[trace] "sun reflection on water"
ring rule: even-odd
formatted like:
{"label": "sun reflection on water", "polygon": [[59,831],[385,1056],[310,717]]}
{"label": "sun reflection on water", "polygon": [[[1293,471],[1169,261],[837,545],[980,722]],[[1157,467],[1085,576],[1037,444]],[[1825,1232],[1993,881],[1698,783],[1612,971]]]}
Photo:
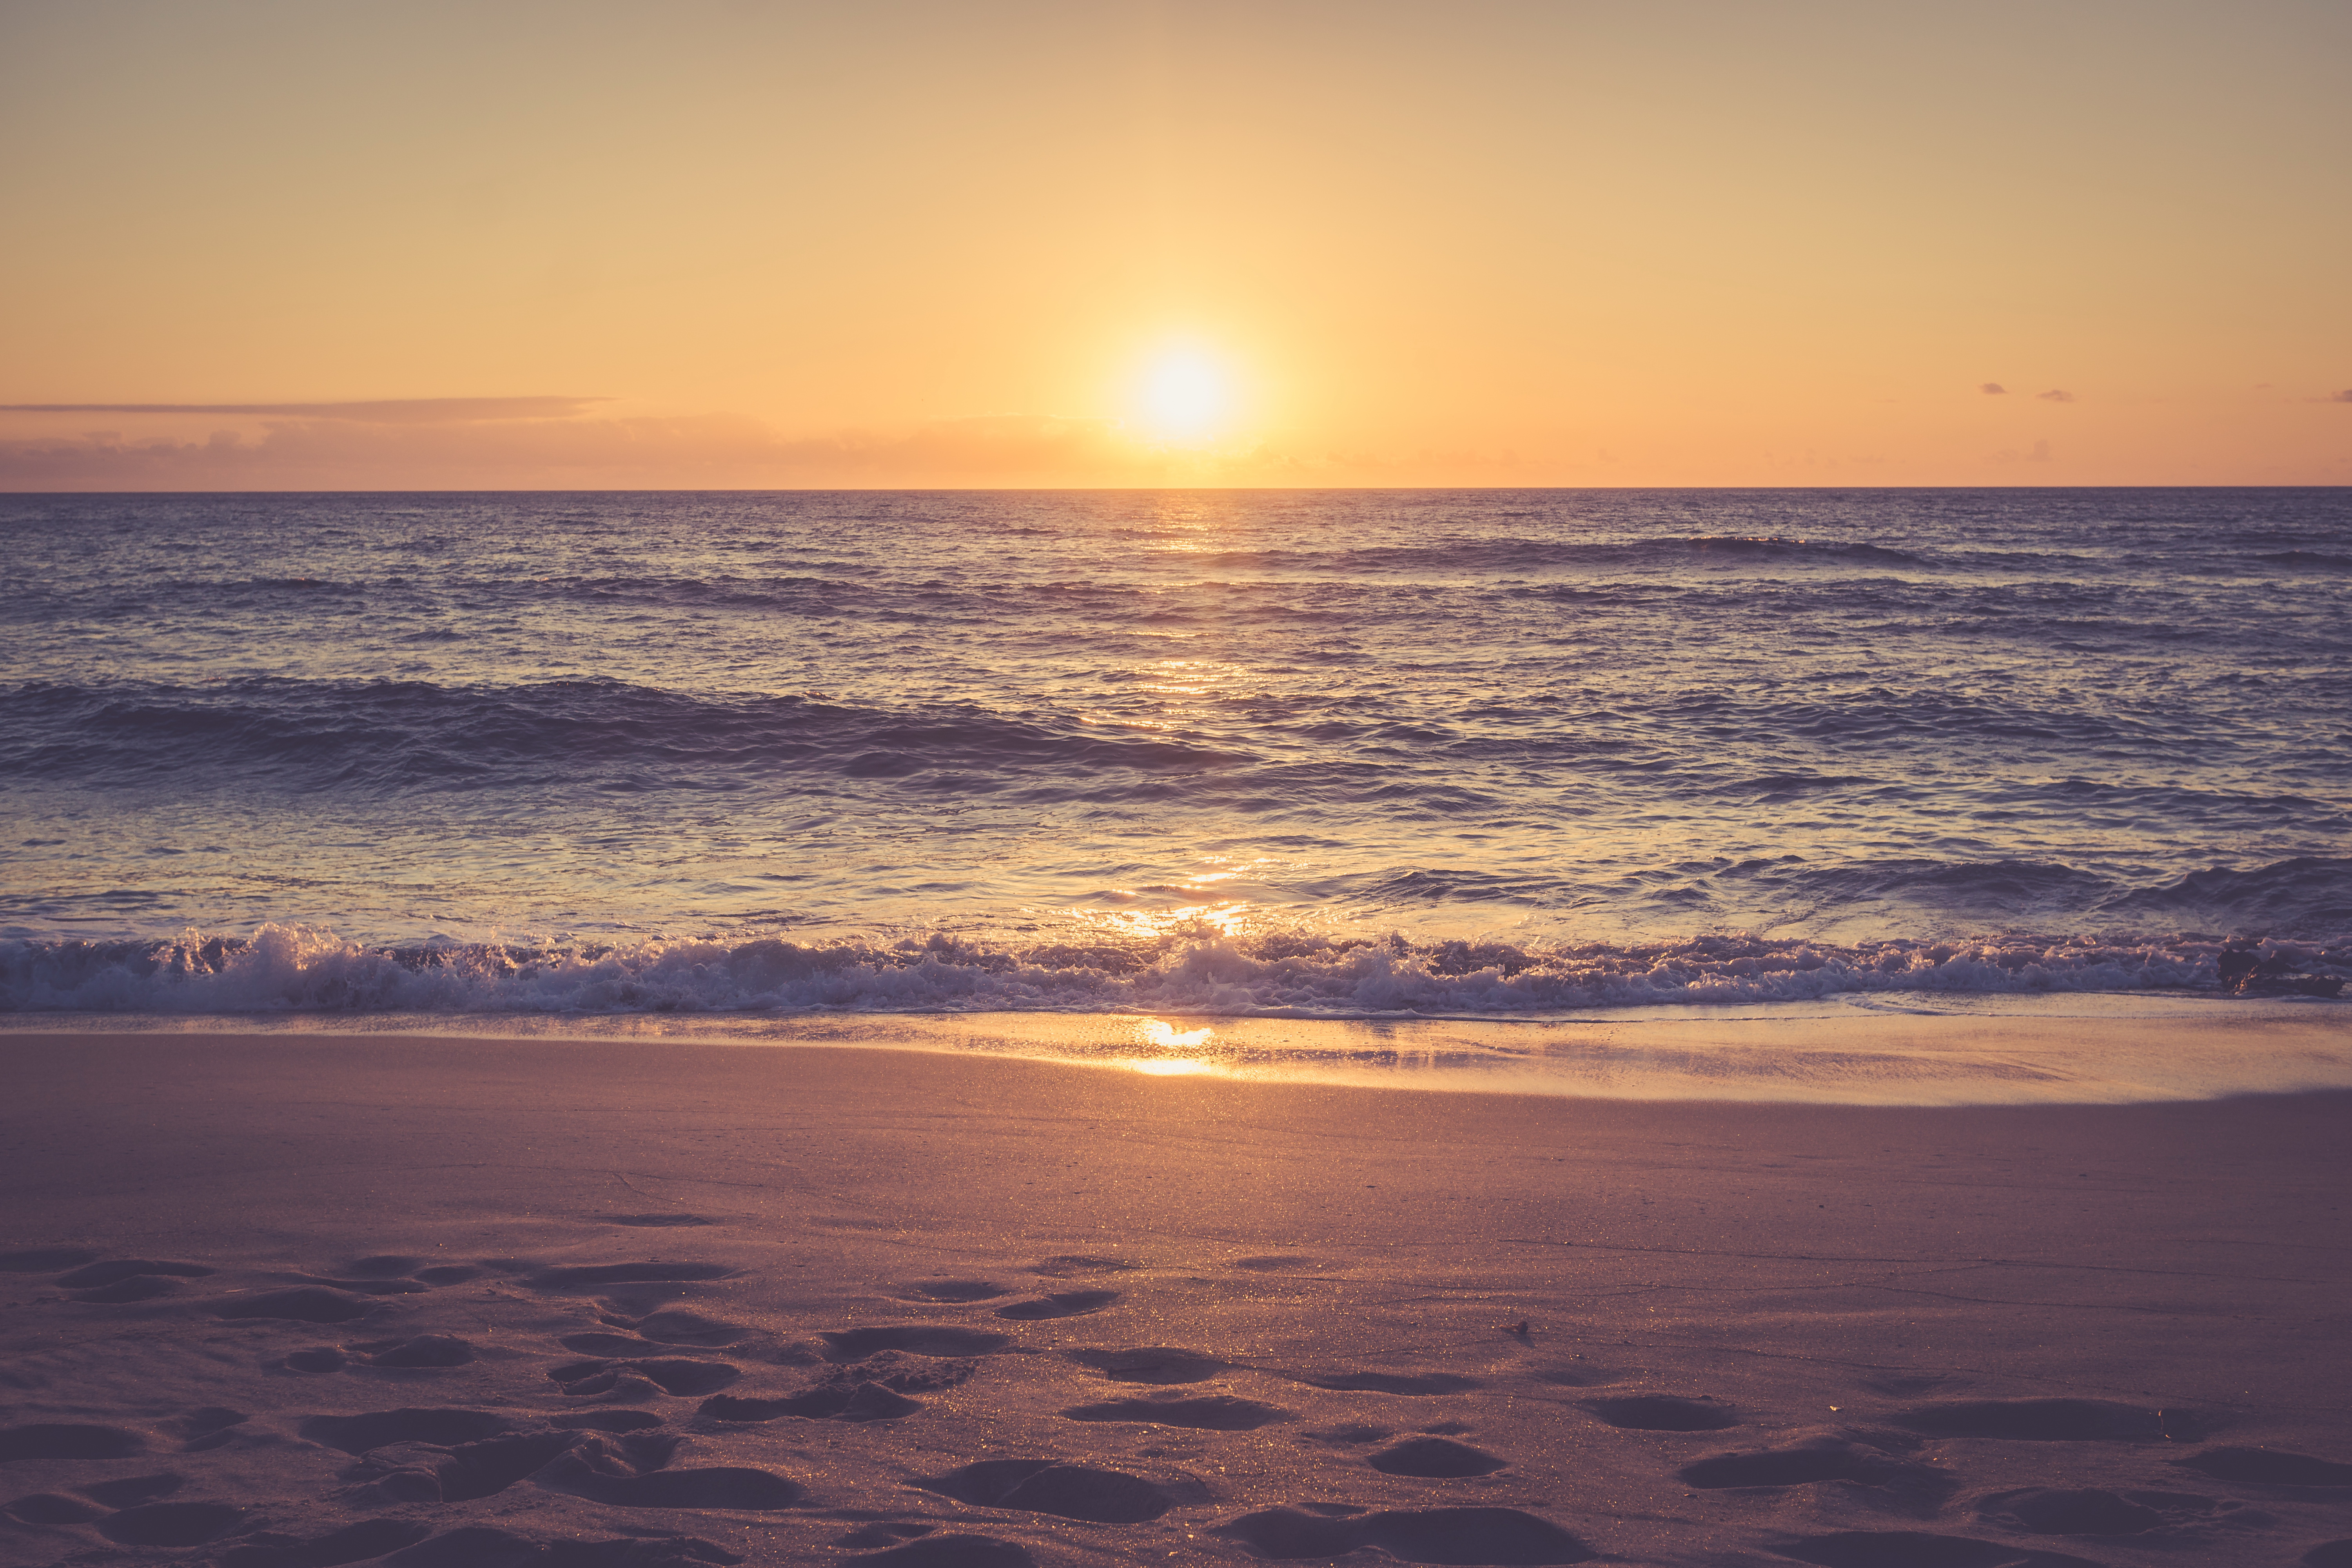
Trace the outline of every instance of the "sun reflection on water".
{"label": "sun reflection on water", "polygon": [[1216,1037],[1213,1026],[1181,1030],[1170,1022],[1155,1018],[1137,1019],[1132,1026],[1131,1046],[1146,1053],[1113,1058],[1113,1064],[1149,1076],[1172,1077],[1207,1074],[1219,1070],[1220,1062],[1217,1057],[1200,1053]]}
{"label": "sun reflection on water", "polygon": [[1141,1021],[1139,1031],[1141,1042],[1164,1049],[1188,1049],[1204,1044],[1214,1037],[1213,1027],[1205,1026],[1187,1031],[1179,1031],[1171,1024],[1157,1019]]}

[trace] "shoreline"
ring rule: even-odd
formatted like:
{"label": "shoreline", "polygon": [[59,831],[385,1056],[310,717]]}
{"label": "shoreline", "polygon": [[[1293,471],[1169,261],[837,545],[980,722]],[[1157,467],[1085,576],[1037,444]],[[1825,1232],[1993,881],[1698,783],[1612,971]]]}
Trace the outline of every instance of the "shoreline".
{"label": "shoreline", "polygon": [[2068,993],[2032,996],[1902,994],[1725,1005],[1668,1005],[1552,1017],[1283,1017],[1053,1011],[541,1014],[459,1013],[0,1015],[0,1041],[27,1036],[288,1037],[583,1041],[884,1049],[1087,1065],[1158,1076],[1646,1101],[1882,1105],[2126,1104],[2352,1089],[2352,1005],[2320,1001]]}
{"label": "shoreline", "polygon": [[[1416,1557],[1406,1515],[1453,1507],[1553,1553],[1475,1561],[1577,1561],[1565,1546],[1656,1564],[1817,1563],[1870,1535],[1916,1557],[1933,1535],[2113,1563],[2279,1563],[2352,1531],[2352,1489],[2221,1478],[2192,1467],[2226,1449],[2352,1463],[2343,1373],[2352,1259],[2343,1224],[2352,1094],[2336,1092],[2112,1106],[1871,1107],[1440,1094],[1123,1072],[942,1052],[551,1039],[28,1032],[0,1035],[18,1094],[5,1110],[14,1249],[93,1261],[5,1273],[10,1423],[101,1426],[139,1447],[119,1458],[36,1457],[8,1466],[10,1495],[77,1497],[164,1471],[236,1529],[310,1542],[373,1520],[418,1532],[393,1568],[453,1568],[457,1531],[499,1531],[519,1554],[593,1541],[632,1568],[688,1540],[756,1562],[854,1562],[920,1542],[982,1536],[1037,1563],[1263,1561],[1277,1523]],[[389,1463],[319,1441],[320,1416],[460,1410],[562,1454],[477,1498],[459,1472],[486,1454],[417,1431],[404,1461],[444,1477],[388,1500]],[[1059,1513],[947,1479],[997,1460],[1058,1462],[1083,1509],[1118,1493],[1158,1511],[1124,1522]],[[96,1509],[86,1521],[0,1527],[11,1561],[46,1563],[116,1540]],[[2095,1492],[2149,1513],[2137,1535],[2089,1539],[2032,1528]],[[639,1474],[615,1437],[562,1424],[625,1408],[671,1456]],[[1382,1468],[1456,1447],[1494,1468],[1449,1477]],[[869,1419],[815,1414],[847,1379],[877,1386]],[[691,1507],[646,1476],[735,1475]],[[110,1258],[194,1270],[76,1287]],[[271,1298],[309,1316],[233,1316]],[[133,1546],[125,1562],[181,1561],[190,1552]]]}

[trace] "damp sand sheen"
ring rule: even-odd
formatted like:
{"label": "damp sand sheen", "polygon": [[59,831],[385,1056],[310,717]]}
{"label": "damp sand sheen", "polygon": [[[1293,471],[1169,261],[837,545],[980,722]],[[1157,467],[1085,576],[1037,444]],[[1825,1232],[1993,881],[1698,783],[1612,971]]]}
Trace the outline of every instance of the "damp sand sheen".
{"label": "damp sand sheen", "polygon": [[[1122,1057],[976,1048],[970,1039],[835,1039],[90,1026],[0,1033],[9,1073],[1,1548],[9,1561],[453,1568],[767,1563],[963,1564],[1312,1562],[1918,1564],[2337,1563],[2352,1558],[2352,1407],[2346,1382],[2347,1089],[2307,1084],[1970,1097],[1618,1095],[1499,1075],[1359,1080],[1208,1051],[1220,1024],[1173,1018]],[[2103,1035],[2261,1032],[2267,1058],[2341,1047],[2335,1008],[2228,1022],[2211,1003],[2199,1020],[2013,1018],[2000,1027],[2045,1036],[2033,1061],[2105,1060]],[[1752,1025],[1795,1037],[1837,1020],[1775,1018]]]}

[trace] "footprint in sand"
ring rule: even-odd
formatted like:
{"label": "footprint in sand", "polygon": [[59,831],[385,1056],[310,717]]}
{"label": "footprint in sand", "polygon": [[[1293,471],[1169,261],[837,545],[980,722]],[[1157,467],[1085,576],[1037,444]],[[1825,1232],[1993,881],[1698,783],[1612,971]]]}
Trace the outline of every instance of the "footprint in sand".
{"label": "footprint in sand", "polygon": [[1892,1494],[1910,1510],[1930,1515],[1958,1485],[1948,1474],[1934,1467],[1895,1457],[1883,1450],[1841,1439],[1825,1438],[1801,1447],[1734,1452],[1712,1456],[1683,1467],[1675,1473],[1685,1483],[1701,1490],[1785,1487],[1829,1482],[1845,1482],[1882,1489]]}
{"label": "footprint in sand", "polygon": [[1043,1321],[1087,1315],[1101,1311],[1119,1300],[1121,1292],[1096,1289],[1060,1292],[1030,1300],[1013,1303],[995,1310],[995,1316],[1014,1321]]}
{"label": "footprint in sand", "polygon": [[2176,1461],[2177,1465],[2219,1479],[2238,1483],[2310,1489],[2352,1489],[2352,1465],[2283,1451],[2255,1447],[2224,1447],[2210,1448]]}
{"label": "footprint in sand", "polygon": [[972,1534],[949,1534],[916,1541],[884,1551],[845,1560],[852,1564],[879,1564],[886,1568],[1035,1568],[1035,1559],[1024,1547],[995,1538]]}
{"label": "footprint in sand", "polygon": [[303,1421],[297,1429],[303,1439],[355,1455],[394,1444],[415,1443],[447,1447],[469,1443],[513,1430],[513,1421],[490,1412],[461,1408],[406,1407],[350,1415],[319,1415]]}
{"label": "footprint in sand", "polygon": [[652,1439],[588,1437],[537,1471],[531,1478],[535,1485],[611,1506],[634,1508],[771,1510],[796,1506],[808,1495],[799,1484],[773,1471],[745,1467],[717,1467],[672,1470],[656,1468],[667,1460],[668,1449],[630,1448],[630,1443],[651,1444]]}
{"label": "footprint in sand", "polygon": [[105,1426],[54,1423],[37,1423],[0,1429],[0,1463],[27,1460],[117,1458],[144,1451],[149,1447],[145,1436],[125,1428]]}
{"label": "footprint in sand", "polygon": [[54,1283],[72,1292],[75,1301],[100,1305],[139,1303],[178,1292],[181,1279],[208,1277],[215,1271],[201,1265],[145,1259],[98,1261],[59,1276]]}
{"label": "footprint in sand", "polygon": [[305,1286],[229,1298],[212,1306],[214,1315],[227,1320],[276,1320],[326,1324],[352,1321],[376,1310],[380,1302],[319,1286]]}
{"label": "footprint in sand", "polygon": [[739,1380],[740,1370],[730,1363],[676,1358],[622,1360],[597,1359],[566,1363],[548,1369],[548,1377],[563,1385],[562,1392],[572,1397],[602,1397],[631,1384],[624,1380],[643,1381],[671,1395],[696,1396],[710,1394]]}
{"label": "footprint in sand", "polygon": [[54,1282],[67,1289],[82,1290],[109,1286],[137,1277],[205,1278],[214,1274],[213,1268],[190,1263],[139,1259],[96,1262],[60,1276]]}
{"label": "footprint in sand", "polygon": [[935,1523],[893,1521],[877,1521],[863,1525],[830,1541],[828,1544],[837,1547],[852,1549],[868,1549],[890,1547],[916,1538],[932,1534],[940,1528]]}
{"label": "footprint in sand", "polygon": [[184,1477],[169,1472],[142,1477],[120,1479],[76,1489],[83,1495],[110,1510],[122,1510],[162,1500],[177,1492],[184,1484]]}
{"label": "footprint in sand", "polygon": [[2004,1401],[1958,1401],[1924,1405],[1901,1413],[1894,1418],[1898,1426],[1938,1436],[2021,1440],[2194,1441],[2212,1427],[2210,1419],[2195,1411],[2159,1411],[2105,1401],[2047,1398]]}
{"label": "footprint in sand", "polygon": [[1457,1479],[1486,1475],[1507,1467],[1509,1461],[1472,1447],[1438,1436],[1413,1436],[1369,1457],[1367,1462],[1374,1468],[1387,1474],[1426,1479]]}
{"label": "footprint in sand", "polygon": [[1801,1539],[1772,1549],[1780,1555],[1823,1568],[2104,1568],[2087,1558],[2053,1552],[2035,1551],[1969,1538],[1911,1531],[1840,1532]]}
{"label": "footprint in sand", "polygon": [[[690,1537],[636,1537],[599,1541],[560,1540],[542,1541],[489,1526],[468,1526],[430,1538],[384,1557],[385,1568],[683,1568],[697,1563],[731,1564],[742,1562],[741,1556],[709,1542]],[[248,1568],[224,1556],[221,1568]],[[275,1562],[253,1564],[251,1568],[283,1568]]]}
{"label": "footprint in sand", "polygon": [[1139,1523],[1158,1518],[1171,1506],[1171,1500],[1154,1484],[1129,1474],[1047,1459],[981,1461],[915,1484],[976,1506],[1039,1512],[1103,1523]]}
{"label": "footprint in sand", "polygon": [[653,1412],[608,1408],[562,1412],[546,1418],[551,1426],[562,1429],[588,1429],[615,1433],[630,1432],[661,1426],[666,1418]]}
{"label": "footprint in sand", "polygon": [[663,1345],[684,1344],[710,1349],[740,1342],[755,1332],[751,1328],[681,1310],[658,1310],[638,1320],[622,1315],[606,1320],[619,1326],[633,1327],[635,1332],[588,1331],[564,1336],[558,1341],[564,1347],[584,1354],[616,1356],[657,1350]]}
{"label": "footprint in sand", "polygon": [[2074,1536],[2137,1537],[2156,1533],[2194,1537],[2218,1526],[2260,1529],[2277,1523],[2273,1516],[2238,1503],[2191,1494],[2153,1489],[2135,1489],[2119,1493],[2098,1489],[2026,1488],[1991,1495],[1978,1500],[1978,1516],[1999,1527],[2032,1533]]}
{"label": "footprint in sand", "polygon": [[1245,1398],[1219,1394],[1121,1399],[1077,1406],[1060,1412],[1065,1418],[1083,1422],[1129,1423],[1218,1431],[1246,1431],[1295,1418],[1293,1412]]}
{"label": "footprint in sand", "polygon": [[208,1451],[227,1446],[236,1436],[234,1429],[250,1420],[247,1414],[223,1406],[203,1406],[158,1425],[163,1431],[183,1438],[182,1450],[189,1452]]}
{"label": "footprint in sand", "polygon": [[1264,1556],[1282,1560],[1337,1557],[1370,1546],[1394,1558],[1419,1563],[1546,1564],[1582,1563],[1597,1555],[1586,1543],[1541,1517],[1505,1508],[1444,1508],[1380,1511],[1351,1518],[1330,1518],[1283,1507],[1242,1516],[1209,1532],[1244,1542]]}
{"label": "footprint in sand", "polygon": [[152,1503],[131,1507],[98,1521],[99,1533],[125,1545],[161,1547],[185,1547],[202,1544],[230,1532],[248,1517],[247,1508],[226,1503],[192,1501]]}
{"label": "footprint in sand", "polygon": [[1331,1447],[1360,1446],[1387,1440],[1395,1435],[1391,1429],[1364,1424],[1345,1424],[1332,1427],[1300,1431],[1298,1435],[1301,1438]]}
{"label": "footprint in sand", "polygon": [[676,1262],[646,1261],[617,1264],[557,1267],[541,1270],[528,1280],[530,1289],[549,1292],[583,1292],[614,1285],[707,1281],[729,1278],[741,1271],[730,1265],[712,1262],[681,1261]]}
{"label": "footprint in sand", "polygon": [[781,1397],[713,1396],[698,1408],[697,1419],[713,1422],[763,1422],[787,1416],[807,1419],[878,1420],[902,1417],[922,1408],[919,1402],[903,1396],[908,1393],[939,1391],[961,1385],[977,1371],[979,1363],[974,1359],[913,1356],[896,1351],[881,1351],[857,1361],[830,1368],[820,1380],[793,1394]]}
{"label": "footprint in sand", "polygon": [[583,1332],[562,1336],[557,1342],[562,1347],[583,1355],[607,1357],[625,1357],[659,1352],[660,1346],[637,1335],[604,1331]]}
{"label": "footprint in sand", "polygon": [[827,1344],[829,1360],[856,1361],[884,1351],[898,1351],[936,1357],[968,1357],[997,1352],[1013,1342],[1009,1336],[950,1325],[912,1324],[875,1326],[822,1332],[820,1336]]}
{"label": "footprint in sand", "polygon": [[1327,1373],[1277,1373],[1274,1374],[1310,1386],[1339,1392],[1371,1392],[1407,1395],[1436,1395],[1466,1392],[1485,1386],[1480,1381],[1454,1373],[1394,1373],[1369,1371],[1341,1371]]}
{"label": "footprint in sand", "polygon": [[918,1412],[923,1405],[882,1384],[871,1381],[850,1384],[822,1384],[794,1395],[770,1398],[718,1395],[704,1401],[696,1412],[698,1423],[761,1423],[783,1417],[862,1421],[897,1419]]}
{"label": "footprint in sand", "polygon": [[1137,1347],[1118,1350],[1075,1349],[1063,1352],[1071,1359],[1101,1372],[1110,1381],[1141,1384],[1180,1384],[1200,1382],[1228,1370],[1231,1364],[1196,1351],[1174,1347]]}
{"label": "footprint in sand", "polygon": [[395,1278],[348,1278],[306,1275],[293,1276],[298,1284],[320,1287],[339,1291],[375,1296],[426,1294],[433,1287],[414,1279]]}
{"label": "footprint in sand", "polygon": [[416,1270],[413,1278],[428,1284],[440,1287],[468,1281],[481,1277],[487,1270],[471,1265],[444,1265]]}
{"label": "footprint in sand", "polygon": [[1584,1401],[1582,1405],[1607,1425],[1624,1429],[1679,1432],[1717,1431],[1741,1423],[1735,1408],[1705,1397],[1695,1399],[1664,1395],[1637,1395]]}
{"label": "footprint in sand", "polygon": [[30,1525],[71,1525],[91,1522],[105,1516],[110,1510],[84,1499],[62,1493],[38,1493],[18,1498],[0,1510],[0,1515],[16,1522]]}
{"label": "footprint in sand", "polygon": [[645,1316],[635,1323],[635,1332],[646,1339],[667,1343],[715,1347],[737,1342],[755,1331],[746,1326],[679,1309],[665,1309]]}
{"label": "footprint in sand", "polygon": [[72,1299],[78,1302],[105,1305],[141,1302],[176,1293],[180,1288],[174,1279],[138,1274],[104,1288],[76,1292]]}
{"label": "footprint in sand", "polygon": [[[343,1478],[360,1483],[356,1498],[373,1503],[442,1503],[474,1500],[504,1492],[588,1438],[576,1430],[503,1435],[468,1443],[446,1446],[415,1442],[396,1443],[367,1450]],[[653,1462],[665,1462],[677,1439],[651,1439],[659,1447]]]}
{"label": "footprint in sand", "polygon": [[47,1273],[91,1263],[101,1256],[97,1251],[85,1248],[62,1247],[25,1249],[0,1253],[0,1273]]}
{"label": "footprint in sand", "polygon": [[1008,1294],[1011,1288],[989,1279],[928,1279],[904,1286],[901,1300],[957,1304],[990,1300]]}
{"label": "footprint in sand", "polygon": [[425,1540],[432,1534],[431,1525],[414,1521],[381,1518],[364,1520],[321,1535],[306,1539],[272,1531],[261,1532],[217,1555],[219,1568],[329,1568],[370,1560]]}
{"label": "footprint in sand", "polygon": [[352,1346],[367,1366],[408,1370],[449,1368],[468,1364],[475,1360],[475,1346],[457,1337],[441,1334],[425,1334],[404,1340],[371,1342]]}
{"label": "footprint in sand", "polygon": [[1118,1272],[1132,1271],[1138,1265],[1126,1259],[1087,1255],[1063,1255],[1041,1259],[1029,1272],[1041,1277],[1058,1279]]}

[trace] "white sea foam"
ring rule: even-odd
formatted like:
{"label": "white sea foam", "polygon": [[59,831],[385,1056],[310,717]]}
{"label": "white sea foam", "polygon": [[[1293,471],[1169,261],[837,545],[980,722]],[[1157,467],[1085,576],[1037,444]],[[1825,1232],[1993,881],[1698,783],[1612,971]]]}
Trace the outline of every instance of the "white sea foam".
{"label": "white sea foam", "polygon": [[[615,946],[470,944],[397,948],[363,944],[301,925],[267,923],[244,940],[193,932],[173,942],[93,943],[15,940],[0,943],[0,1011],[153,1014],[399,1013],[621,1015],[644,1013],[1109,1011],[1236,1016],[1528,1016],[1674,1004],[1731,1005],[1890,992],[2001,994],[2216,987],[2224,942],[2208,938],[2109,942],[2013,935],[1950,942],[1893,941],[1848,945],[1734,934],[1654,943],[1538,946],[1366,940],[1276,931],[1247,939],[1192,934],[1124,943],[992,945],[942,935],[896,942],[656,940]],[[2347,954],[2304,942],[2269,942],[2249,948],[2280,988],[2352,974]]]}

